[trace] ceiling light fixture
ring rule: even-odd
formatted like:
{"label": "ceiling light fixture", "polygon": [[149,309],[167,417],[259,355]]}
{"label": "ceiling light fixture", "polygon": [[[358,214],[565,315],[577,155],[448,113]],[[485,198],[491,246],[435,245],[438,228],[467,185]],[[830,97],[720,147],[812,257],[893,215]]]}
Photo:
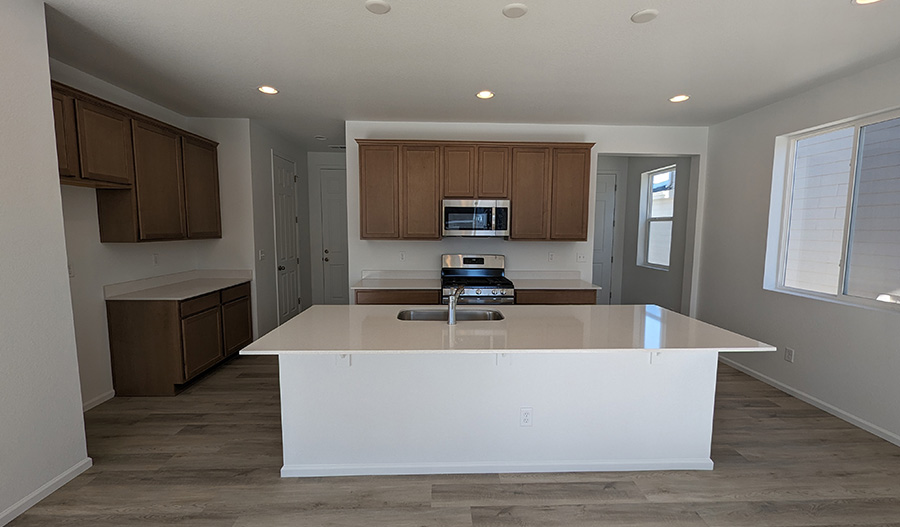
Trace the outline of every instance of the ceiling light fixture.
{"label": "ceiling light fixture", "polygon": [[866,5],[876,3],[882,0],[851,0],[852,5],[853,4],[860,5]]}
{"label": "ceiling light fixture", "polygon": [[507,5],[502,9],[502,13],[508,18],[512,19],[519,18],[525,15],[528,9],[527,6],[521,3],[512,3]]}
{"label": "ceiling light fixture", "polygon": [[494,97],[494,93],[492,91],[486,90],[482,90],[476,94],[476,98],[477,97],[481,99],[490,99]]}
{"label": "ceiling light fixture", "polygon": [[366,0],[365,5],[366,9],[372,13],[378,15],[382,15],[388,13],[391,9],[391,5],[387,2],[383,0]]}
{"label": "ceiling light fixture", "polygon": [[677,103],[687,101],[690,97],[691,96],[684,94],[680,94],[682,95],[677,95],[669,99],[670,102]]}
{"label": "ceiling light fixture", "polygon": [[658,17],[659,11],[655,9],[645,9],[635,13],[631,16],[631,20],[633,23],[640,24],[649,22]]}
{"label": "ceiling light fixture", "polygon": [[271,86],[263,85],[258,87],[258,90],[263,93],[269,95],[273,95],[278,93],[278,90]]}

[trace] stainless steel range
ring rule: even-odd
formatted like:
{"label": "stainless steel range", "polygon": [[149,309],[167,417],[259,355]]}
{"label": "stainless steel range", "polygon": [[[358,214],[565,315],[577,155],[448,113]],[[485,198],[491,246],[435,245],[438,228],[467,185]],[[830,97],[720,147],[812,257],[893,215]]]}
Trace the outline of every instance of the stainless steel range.
{"label": "stainless steel range", "polygon": [[513,283],[505,277],[505,257],[501,255],[475,255],[443,254],[442,259],[441,279],[442,291],[442,304],[448,304],[451,296],[457,287],[462,287],[458,303],[463,304],[513,304],[515,296]]}

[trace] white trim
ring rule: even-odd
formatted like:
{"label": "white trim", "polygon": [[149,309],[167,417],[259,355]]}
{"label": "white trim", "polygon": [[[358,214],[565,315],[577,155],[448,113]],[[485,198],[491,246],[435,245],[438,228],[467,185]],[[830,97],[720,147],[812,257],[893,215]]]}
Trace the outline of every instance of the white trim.
{"label": "white trim", "polygon": [[69,482],[92,466],[92,460],[89,456],[84,459],[43,485],[0,513],[0,526],[5,525],[10,522],[43,499]]}
{"label": "white trim", "polygon": [[824,411],[896,445],[900,446],[900,435],[894,433],[841,409],[813,396],[774,379],[757,371],[724,357],[720,353],[719,360],[740,371],[814,406]]}
{"label": "white trim", "polygon": [[115,397],[115,393],[114,389],[109,391],[101,394],[87,401],[83,401],[83,412],[86,412],[91,409]]}
{"label": "white trim", "polygon": [[344,464],[318,464],[284,465],[281,470],[281,478],[333,476],[435,474],[519,473],[550,472],[605,472],[671,470],[712,470],[714,462],[708,458],[691,458],[689,459],[647,459],[604,461],[563,461],[544,463],[467,462],[427,463]]}

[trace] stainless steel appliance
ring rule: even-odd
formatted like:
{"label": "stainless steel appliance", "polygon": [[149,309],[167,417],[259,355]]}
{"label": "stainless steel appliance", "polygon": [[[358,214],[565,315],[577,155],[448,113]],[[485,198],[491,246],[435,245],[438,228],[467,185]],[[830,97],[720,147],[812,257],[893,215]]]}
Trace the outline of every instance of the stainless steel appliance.
{"label": "stainless steel appliance", "polygon": [[458,304],[513,304],[515,296],[514,285],[505,275],[505,257],[501,255],[477,255],[443,254],[442,259],[441,279],[442,291],[442,303],[447,304],[458,287],[463,287],[458,300]]}
{"label": "stainless steel appliance", "polygon": [[442,203],[442,213],[443,221],[442,236],[496,236],[500,237],[509,235],[509,200],[451,200],[445,199]]}

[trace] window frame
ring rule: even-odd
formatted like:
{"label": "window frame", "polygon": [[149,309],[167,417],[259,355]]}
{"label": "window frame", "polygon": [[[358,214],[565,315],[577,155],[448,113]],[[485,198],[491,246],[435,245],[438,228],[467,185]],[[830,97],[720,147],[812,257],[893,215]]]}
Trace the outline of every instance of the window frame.
{"label": "window frame", "polygon": [[[677,172],[677,164],[673,164],[641,173],[641,202],[639,222],[637,266],[662,271],[669,271],[671,267],[671,259],[672,243],[669,244],[669,265],[658,264],[649,262],[650,227],[653,222],[669,222],[671,226],[671,233],[674,234],[674,196]],[[671,216],[652,217],[653,187],[653,175],[671,172],[671,186],[673,194],[673,210]]]}
{"label": "window frame", "polygon": [[[763,289],[814,299],[847,305],[896,312],[900,312],[900,304],[875,300],[846,294],[849,268],[847,264],[850,254],[851,228],[858,196],[858,180],[861,168],[858,163],[861,129],[867,126],[900,118],[900,107],[848,119],[777,137],[775,152],[775,168],[773,175],[772,198],[770,202],[770,228]],[[797,143],[802,140],[847,128],[853,129],[850,163],[847,174],[847,201],[845,206],[841,252],[839,264],[838,292],[834,295],[785,285],[794,183],[794,170],[796,161]],[[772,248],[772,209],[777,205],[780,209],[780,221],[777,227],[777,256],[773,270],[768,254]],[[783,167],[779,172],[778,165]]]}

